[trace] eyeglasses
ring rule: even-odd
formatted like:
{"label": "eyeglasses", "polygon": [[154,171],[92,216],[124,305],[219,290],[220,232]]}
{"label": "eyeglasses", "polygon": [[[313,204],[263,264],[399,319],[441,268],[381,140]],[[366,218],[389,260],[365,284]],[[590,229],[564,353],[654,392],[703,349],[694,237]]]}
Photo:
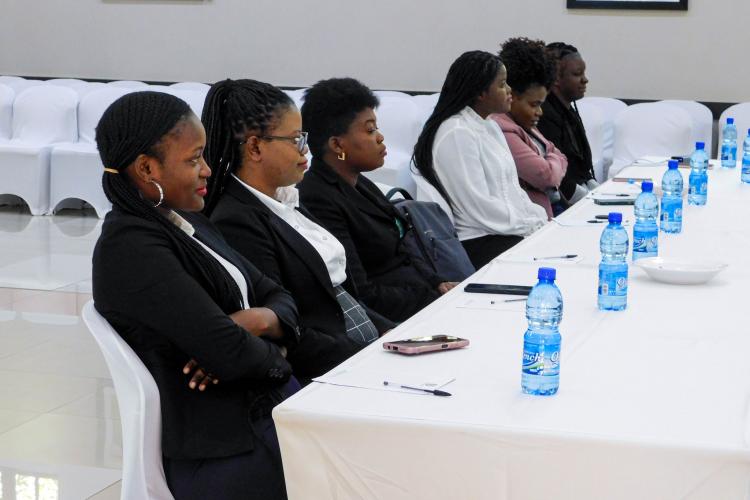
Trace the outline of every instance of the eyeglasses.
{"label": "eyeglasses", "polygon": [[301,131],[298,136],[294,136],[290,137],[286,136],[276,136],[272,135],[260,136],[261,139],[268,140],[279,140],[288,141],[296,145],[297,149],[299,153],[303,153],[305,148],[307,144],[308,134],[307,132]]}

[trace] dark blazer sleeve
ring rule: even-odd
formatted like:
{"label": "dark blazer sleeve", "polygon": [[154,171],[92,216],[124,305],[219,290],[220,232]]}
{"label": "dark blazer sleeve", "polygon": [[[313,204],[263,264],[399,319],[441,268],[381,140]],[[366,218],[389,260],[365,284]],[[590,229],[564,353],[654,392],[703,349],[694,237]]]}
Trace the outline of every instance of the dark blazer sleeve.
{"label": "dark blazer sleeve", "polygon": [[[359,298],[371,308],[380,311],[402,311],[407,304],[428,303],[431,291],[423,287],[411,286],[407,284],[395,285],[380,283],[370,280],[358,254],[357,248],[350,234],[346,217],[341,208],[327,200],[323,201],[318,201],[317,197],[311,197],[304,200],[306,206],[343,245],[346,253],[348,276],[347,281],[351,280],[359,294]],[[345,282],[345,288],[350,289]]]}
{"label": "dark blazer sleeve", "polygon": [[[564,151],[567,147],[563,131],[565,127],[564,119],[556,109],[554,109],[550,103],[544,103],[543,108],[544,114],[540,120],[537,127],[544,137],[555,145],[559,149]],[[573,169],[569,167],[560,183],[559,190],[567,200],[572,197],[576,188],[576,179],[571,175]],[[569,161],[575,161],[574,159],[568,158]]]}
{"label": "dark blazer sleeve", "polygon": [[[291,367],[274,344],[251,334],[240,327],[218,306],[200,284],[186,270],[162,229],[136,218],[100,239],[94,255],[94,295],[96,308],[103,315],[122,328],[138,334],[164,338],[188,358],[195,358],[202,367],[223,381],[243,380],[276,382],[291,375]],[[291,314],[285,300],[277,296],[279,290],[257,273],[251,286],[257,286],[256,295],[278,308],[280,316],[288,319]]]}

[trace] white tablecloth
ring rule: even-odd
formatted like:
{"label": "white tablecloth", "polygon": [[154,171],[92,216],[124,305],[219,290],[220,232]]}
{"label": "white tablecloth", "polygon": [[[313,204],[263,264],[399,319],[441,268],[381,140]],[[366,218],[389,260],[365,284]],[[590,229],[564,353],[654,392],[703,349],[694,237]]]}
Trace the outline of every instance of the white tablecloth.
{"label": "white tablecloth", "polygon": [[[596,308],[598,240],[604,226],[565,227],[552,222],[466,281],[533,285],[539,264],[528,261],[530,256],[582,254],[581,262],[553,264],[564,299],[560,391],[555,397],[534,397],[520,393],[522,342],[525,329],[524,302],[499,303],[496,296],[470,295],[457,288],[386,336],[387,341],[445,332],[472,340],[467,349],[412,357],[388,353],[376,342],[337,369],[381,372],[384,380],[406,373],[440,374],[457,378],[444,389],[454,394],[447,398],[313,383],[274,410],[290,499],[447,499],[531,499],[750,499],[750,325],[750,272],[745,257],[750,249],[750,185],[740,185],[738,169],[710,171],[707,207],[685,206],[683,234],[659,234],[660,255],[720,259],[731,265],[707,285],[681,286],[656,283],[631,264],[627,311],[603,312]],[[616,209],[632,220],[633,207],[601,207],[586,199],[565,213],[562,220],[587,218]],[[628,176],[651,176],[658,186],[663,167],[631,167]],[[600,189],[614,189],[611,182]],[[687,190],[687,171],[682,170]]]}

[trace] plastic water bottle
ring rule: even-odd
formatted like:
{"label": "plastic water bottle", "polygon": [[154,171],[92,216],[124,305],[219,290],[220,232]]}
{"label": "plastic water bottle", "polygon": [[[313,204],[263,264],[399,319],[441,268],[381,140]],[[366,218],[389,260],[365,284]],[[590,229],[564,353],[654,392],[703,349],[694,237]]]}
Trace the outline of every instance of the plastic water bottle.
{"label": "plastic water bottle", "polygon": [[600,238],[601,261],[599,267],[598,306],[600,310],[624,310],[627,306],[628,272],[628,266],[626,260],[629,243],[627,231],[621,226],[622,214],[618,212],[610,212],[608,218],[609,224],[605,227]]}
{"label": "plastic water bottle", "polygon": [[696,142],[696,149],[691,156],[690,160],[691,168],[691,172],[689,178],[688,204],[692,205],[705,205],[707,200],[707,192],[708,176],[707,172],[708,166],[708,157],[705,151],[703,142]]}
{"label": "plastic water bottle", "polygon": [[750,130],[748,130],[748,134],[744,141],[743,146],[743,153],[741,174],[741,178],[742,182],[746,183],[750,183]]}
{"label": "plastic water bottle", "polygon": [[668,162],[668,169],[662,178],[661,222],[660,229],[667,233],[680,233],[682,229],[682,215],[683,203],[682,199],[683,183],[683,179],[678,169],[678,163],[675,159]]}
{"label": "plastic water bottle", "polygon": [[727,118],[726,124],[723,129],[722,136],[723,138],[721,148],[721,163],[722,167],[731,168],[736,168],[737,152],[737,130],[734,124],[734,118]]}
{"label": "plastic water bottle", "polygon": [[526,315],[528,322],[528,328],[524,336],[522,371],[522,391],[527,394],[538,395],[553,395],[558,391],[559,383],[560,353],[561,337],[558,326],[562,318],[563,303],[561,294],[555,283],[556,269],[543,267],[538,269],[538,283],[534,286],[529,294],[526,304]]}
{"label": "plastic water bottle", "polygon": [[658,227],[657,223],[658,209],[658,200],[653,191],[653,183],[650,181],[642,181],[642,192],[636,199],[634,208],[635,216],[635,222],[633,230],[633,250],[632,259],[635,261],[641,258],[656,257],[658,253]]}

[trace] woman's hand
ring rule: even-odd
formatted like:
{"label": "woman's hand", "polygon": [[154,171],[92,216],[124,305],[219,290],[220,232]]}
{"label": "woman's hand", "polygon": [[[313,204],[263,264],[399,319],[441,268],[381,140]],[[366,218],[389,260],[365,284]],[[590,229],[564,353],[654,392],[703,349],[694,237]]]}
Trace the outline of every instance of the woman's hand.
{"label": "woman's hand", "polygon": [[438,290],[441,294],[445,294],[446,293],[455,287],[458,283],[459,282],[443,282],[438,285]]}
{"label": "woman's hand", "polygon": [[209,386],[218,384],[219,380],[212,375],[208,373],[202,368],[198,366],[198,362],[194,359],[192,359],[183,367],[183,373],[188,375],[195,370],[188,384],[190,389],[194,389],[198,388],[199,391],[203,391]]}
{"label": "woman's hand", "polygon": [[229,315],[237,324],[255,336],[261,336],[276,339],[282,338],[283,332],[278,317],[271,309],[263,307],[256,307],[238,311]]}

